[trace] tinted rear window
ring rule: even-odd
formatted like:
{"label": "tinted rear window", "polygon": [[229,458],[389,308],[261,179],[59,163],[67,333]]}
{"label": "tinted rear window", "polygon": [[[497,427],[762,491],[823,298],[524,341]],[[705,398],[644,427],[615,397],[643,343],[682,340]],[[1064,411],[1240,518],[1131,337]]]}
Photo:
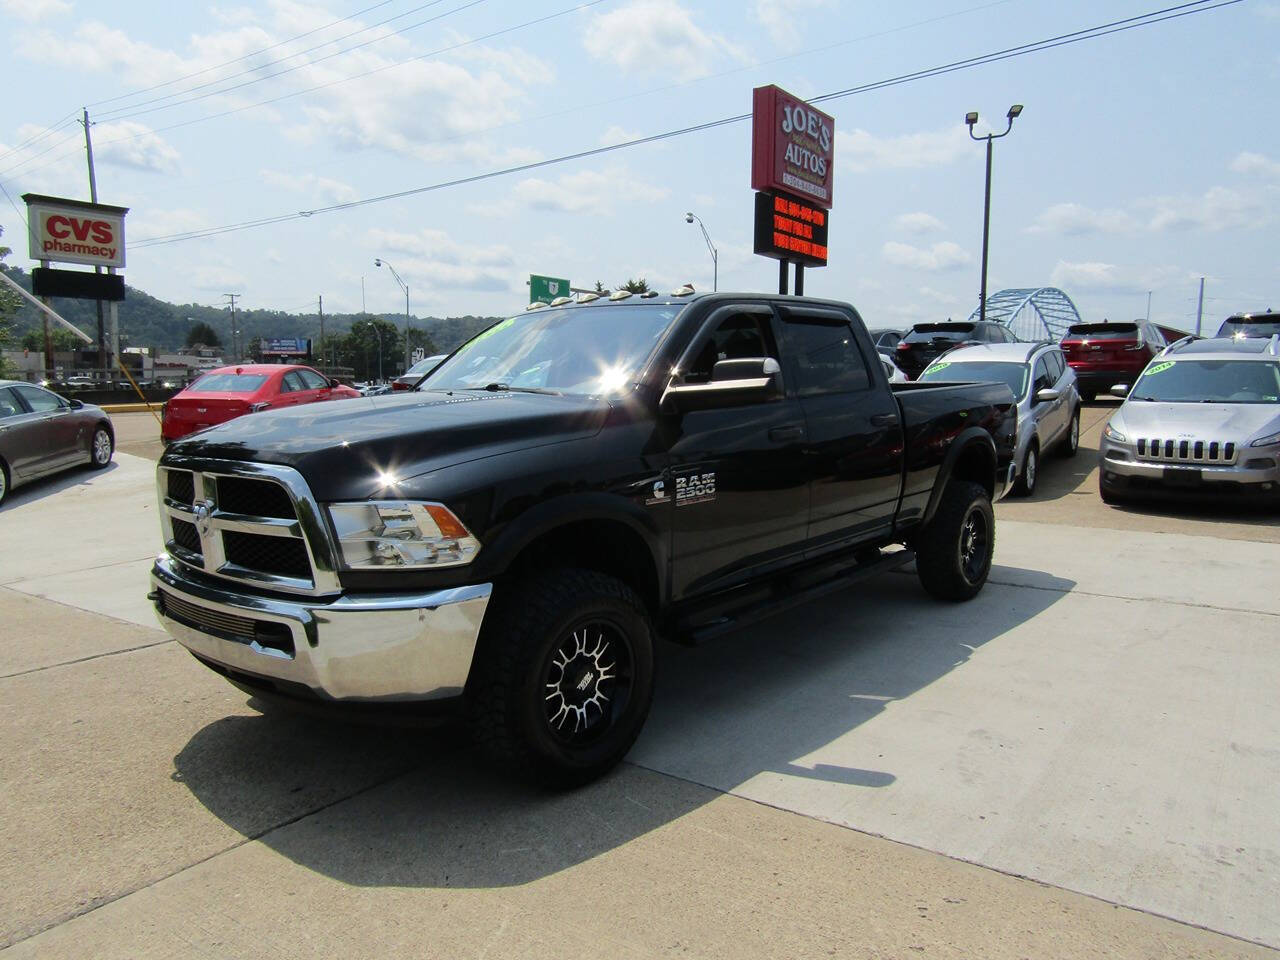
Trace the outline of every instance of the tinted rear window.
{"label": "tinted rear window", "polygon": [[913,328],[904,339],[907,343],[922,343],[934,340],[959,341],[971,338],[974,330],[974,324],[920,324]]}
{"label": "tinted rear window", "polygon": [[981,361],[955,362],[940,360],[931,364],[920,376],[920,381],[961,382],[992,382],[1005,383],[1017,398],[1021,399],[1026,389],[1028,367],[1026,363],[995,361]]}
{"label": "tinted rear window", "polygon": [[1218,332],[1218,337],[1230,337],[1240,335],[1251,337],[1268,337],[1280,333],[1280,320],[1269,318],[1255,318],[1233,317],[1226,320]]}
{"label": "tinted rear window", "polygon": [[198,379],[188,389],[193,392],[209,392],[250,393],[256,391],[267,379],[266,375],[243,374],[207,374]]}
{"label": "tinted rear window", "polygon": [[1097,340],[1135,339],[1138,335],[1138,325],[1130,323],[1118,324],[1078,324],[1070,327],[1067,334],[1067,338],[1077,338]]}

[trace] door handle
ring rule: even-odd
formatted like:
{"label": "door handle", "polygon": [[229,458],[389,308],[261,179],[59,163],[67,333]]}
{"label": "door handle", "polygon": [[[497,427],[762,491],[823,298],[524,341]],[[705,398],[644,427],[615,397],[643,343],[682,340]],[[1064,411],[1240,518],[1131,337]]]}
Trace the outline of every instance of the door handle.
{"label": "door handle", "polygon": [[872,426],[879,427],[886,427],[897,423],[899,419],[897,413],[883,413],[870,416],[869,421]]}
{"label": "door handle", "polygon": [[804,432],[802,427],[798,425],[789,425],[770,428],[768,432],[769,439],[776,442],[783,442],[801,439]]}

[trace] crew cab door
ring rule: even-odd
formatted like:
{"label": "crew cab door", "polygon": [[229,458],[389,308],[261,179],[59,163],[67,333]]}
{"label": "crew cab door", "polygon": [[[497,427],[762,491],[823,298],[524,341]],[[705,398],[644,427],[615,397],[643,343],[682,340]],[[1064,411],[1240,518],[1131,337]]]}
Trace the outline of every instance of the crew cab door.
{"label": "crew cab door", "polygon": [[898,404],[884,378],[869,340],[848,314],[831,307],[787,306],[781,307],[784,368],[796,392],[806,423],[806,438],[803,446],[806,478],[810,486],[809,545],[814,552],[839,548],[890,530],[901,494],[903,459],[903,432]]}
{"label": "crew cab door", "polygon": [[[677,600],[710,590],[722,588],[799,557],[803,552],[809,513],[809,490],[803,471],[804,415],[784,380],[783,398],[766,402],[695,411],[667,417],[668,467],[664,477],[666,495],[672,498],[672,596]],[[677,364],[681,383],[708,383],[717,360],[778,356],[775,314],[769,304],[729,304],[713,310]]]}

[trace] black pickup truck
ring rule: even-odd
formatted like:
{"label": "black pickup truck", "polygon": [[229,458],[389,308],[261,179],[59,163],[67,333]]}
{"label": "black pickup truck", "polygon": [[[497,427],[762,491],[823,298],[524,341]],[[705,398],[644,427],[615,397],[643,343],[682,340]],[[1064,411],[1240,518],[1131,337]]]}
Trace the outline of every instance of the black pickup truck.
{"label": "black pickup truck", "polygon": [[578,298],[502,320],[460,347],[411,392],[252,414],[175,442],[157,466],[164,549],[153,566],[151,596],[163,626],[202,662],[251,694],[360,712],[435,711],[465,715],[483,745],[510,765],[543,780],[573,783],[598,775],[623,758],[644,724],[653,691],[656,638],[695,643],[759,615],[913,561],[925,590],[944,601],[967,600],[986,583],[994,544],[993,501],[1006,493],[1013,465],[1017,409],[1005,384],[889,385],[861,319],[849,304],[784,295],[687,294]]}

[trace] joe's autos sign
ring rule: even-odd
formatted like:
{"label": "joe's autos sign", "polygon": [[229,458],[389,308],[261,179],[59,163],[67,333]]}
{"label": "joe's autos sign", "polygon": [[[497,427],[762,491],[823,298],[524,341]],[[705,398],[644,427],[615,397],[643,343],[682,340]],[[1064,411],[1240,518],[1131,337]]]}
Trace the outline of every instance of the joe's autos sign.
{"label": "joe's autos sign", "polygon": [[29,256],[35,260],[79,263],[118,268],[125,267],[125,245],[124,222],[128,208],[29,194],[23,194],[28,206]]}
{"label": "joe's autos sign", "polygon": [[834,119],[774,85],[753,89],[753,126],[752,189],[762,191],[777,191],[801,197],[825,209],[832,207]]}

